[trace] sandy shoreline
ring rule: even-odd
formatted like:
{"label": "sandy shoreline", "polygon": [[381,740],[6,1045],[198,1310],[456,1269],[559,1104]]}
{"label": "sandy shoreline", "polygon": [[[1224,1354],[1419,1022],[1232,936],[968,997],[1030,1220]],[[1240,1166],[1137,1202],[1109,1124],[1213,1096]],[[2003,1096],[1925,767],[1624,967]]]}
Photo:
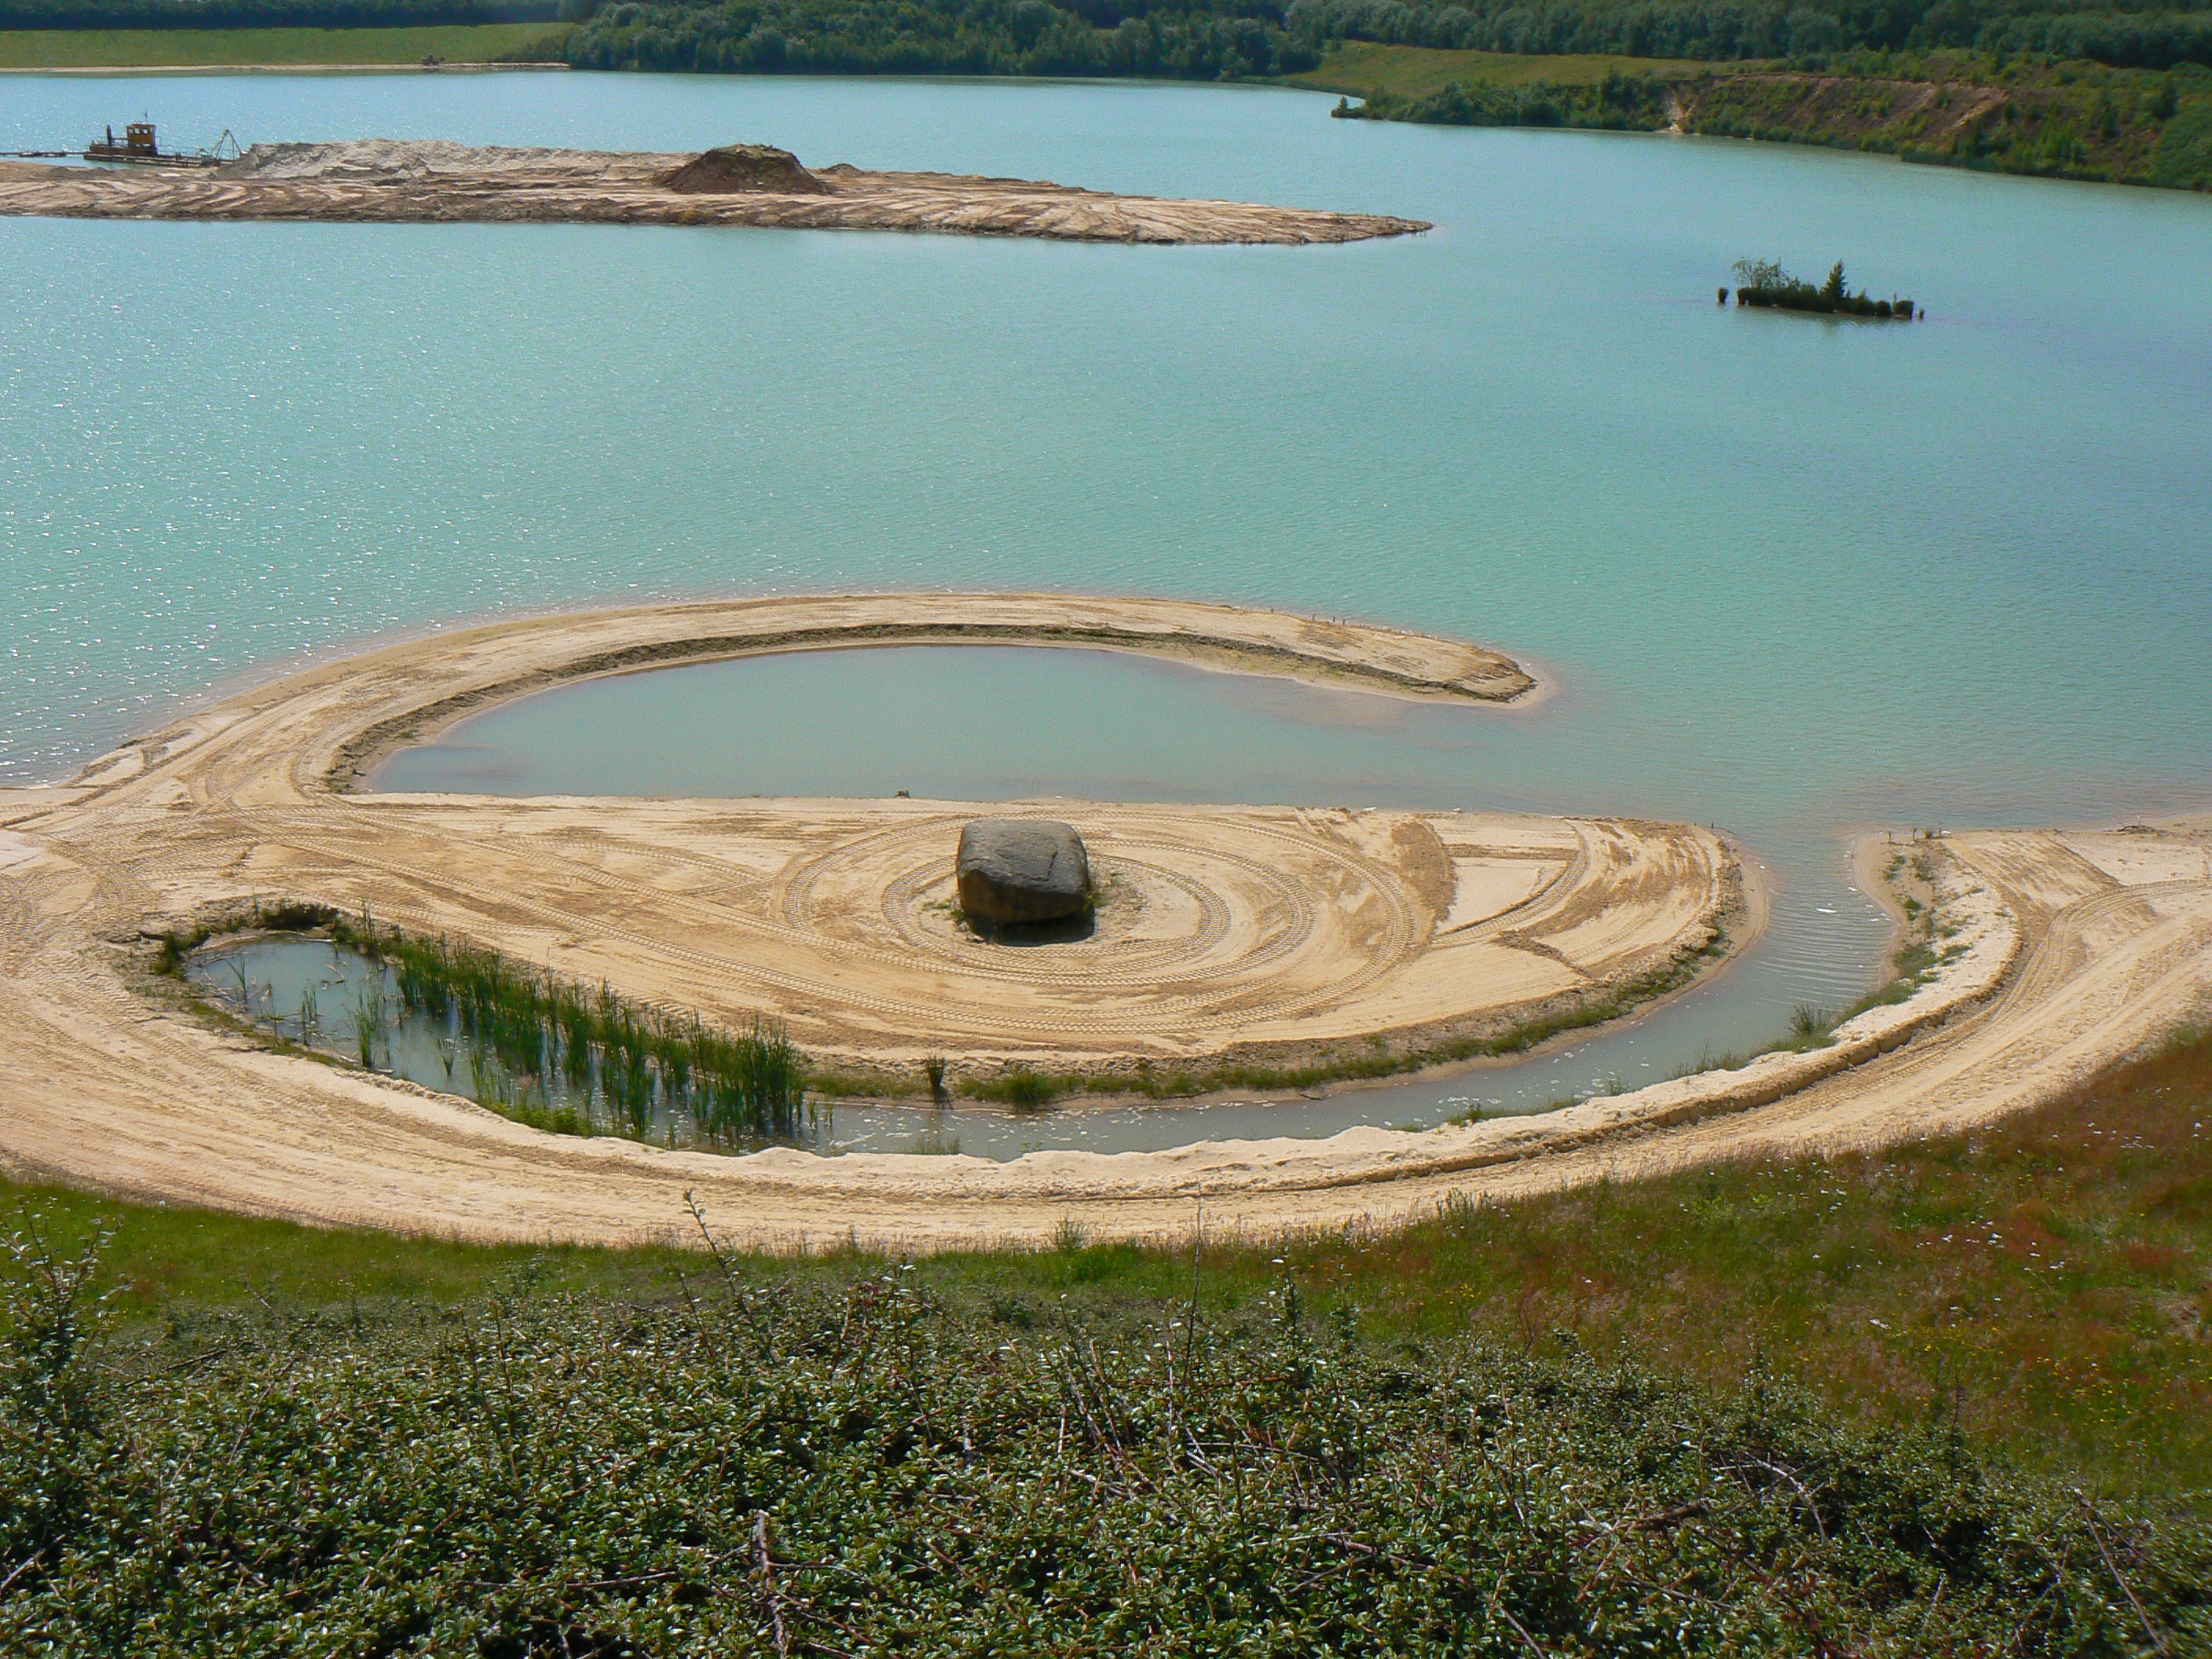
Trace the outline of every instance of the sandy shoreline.
{"label": "sandy shoreline", "polygon": [[[1528,689],[1506,659],[1455,642],[1224,607],[1033,596],[859,596],[542,617],[402,643],[240,694],[112,755],[68,787],[0,791],[0,1156],[13,1166],[114,1191],[307,1219],[492,1239],[682,1237],[682,1194],[695,1189],[731,1235],[784,1249],[855,1238],[902,1249],[1047,1243],[1071,1218],[1097,1237],[1175,1236],[1194,1224],[1250,1233],[1403,1220],[1455,1194],[1503,1194],[1735,1156],[1869,1144],[1983,1121],[2041,1099],[2188,1016],[2212,987],[2212,838],[2200,823],[2075,834],[1989,831],[1915,843],[1946,961],[1914,997],[1854,1019],[1831,1045],[1547,1114],[1413,1133],[1359,1128],[1325,1139],[1218,1142],[1152,1153],[1036,1152],[1018,1159],[774,1152],[739,1159],[538,1134],[459,1101],[254,1048],[159,1010],[129,982],[138,936],[167,919],[246,894],[316,897],[462,933],[675,1006],[744,1008],[781,995],[853,1051],[896,1058],[947,1028],[965,1029],[976,1063],[1082,1048],[1205,1056],[1245,1043],[1501,1018],[1648,968],[1708,936],[1728,857],[1709,832],[1634,821],[1200,807],[1101,807],[1085,833],[1132,872],[1146,902],[1060,967],[991,960],[929,922],[926,894],[957,818],[943,803],[530,801],[346,795],[331,787],[429,712],[641,651],[889,626],[987,628],[989,637],[1071,645],[1118,629],[1125,649],[1207,653],[1393,695],[1495,700]],[[1856,853],[1863,876],[1896,856],[1878,845]]]}
{"label": "sandy shoreline", "polygon": [[780,151],[788,167],[768,179],[707,177],[696,170],[716,155],[480,148],[431,141],[362,140],[325,144],[255,146],[241,161],[205,169],[137,167],[113,170],[27,161],[0,162],[0,215],[92,218],[416,222],[574,222],[903,231],[1142,244],[1334,244],[1415,234],[1431,228],[1425,221],[1246,204],[1116,195],[1054,183],[929,173],[880,173],[841,164],[809,172]]}
{"label": "sandy shoreline", "polygon": [[[74,1021],[9,1019],[10,1042],[0,1066],[6,1156],[14,1166],[118,1192],[305,1219],[477,1238],[684,1242],[682,1194],[693,1190],[731,1236],[767,1249],[826,1248],[852,1239],[901,1249],[1047,1244],[1071,1220],[1096,1237],[1173,1238],[1201,1222],[1210,1232],[1265,1236],[1312,1227],[1386,1226],[1428,1212],[1449,1197],[1498,1197],[1731,1158],[1871,1145],[1984,1122],[2048,1097],[2202,1006],[2212,946],[2212,882],[2201,829],[2158,836],[1994,835],[1951,838],[1947,904],[1970,948],[1911,1003],[1855,1021],[1829,1051],[1769,1057],[1741,1072],[1682,1080],[1551,1115],[1411,1134],[1364,1128],[1324,1139],[1212,1143],[1155,1154],[1033,1153],[1014,1162],[870,1154],[829,1159],[777,1152],[741,1160],[541,1136],[455,1101],[239,1045],[115,994],[114,1013],[77,1028],[101,1040],[96,1060],[56,1047]],[[138,1109],[117,1110],[113,1085],[142,1096],[149,1071],[175,1080]],[[27,848],[0,842],[0,869],[24,880]],[[70,1076],[72,1108],[51,1099],[53,1075]],[[2123,882],[2084,854],[2095,852],[2136,878]],[[225,1086],[204,1098],[203,1083],[219,1066]]]}

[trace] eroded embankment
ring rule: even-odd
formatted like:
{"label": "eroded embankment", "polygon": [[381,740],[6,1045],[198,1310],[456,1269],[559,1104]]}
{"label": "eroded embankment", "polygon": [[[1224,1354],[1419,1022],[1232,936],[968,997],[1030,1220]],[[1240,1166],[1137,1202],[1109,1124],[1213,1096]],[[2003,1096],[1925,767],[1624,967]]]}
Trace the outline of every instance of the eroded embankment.
{"label": "eroded embankment", "polygon": [[1644,60],[1639,73],[1616,72],[1588,58],[1537,57],[1346,42],[1297,83],[1365,99],[1364,106],[1334,111],[1340,117],[1455,125],[1667,131],[1895,154],[1919,163],[2197,190],[2212,187],[2212,92],[2202,76],[2019,61],[1994,76],[1988,58],[1966,52],[1921,55],[1914,77],[1808,71],[1769,65]]}
{"label": "eroded embankment", "polygon": [[207,170],[136,167],[120,170],[0,162],[0,214],[95,218],[294,220],[362,222],[561,222],[890,230],[1148,244],[1337,244],[1429,229],[1424,221],[1246,204],[1115,195],[1052,183],[938,173],[871,172],[843,164],[811,171],[769,146],[740,146],[693,155],[469,147],[436,141],[365,140],[320,144],[257,145],[239,161]]}

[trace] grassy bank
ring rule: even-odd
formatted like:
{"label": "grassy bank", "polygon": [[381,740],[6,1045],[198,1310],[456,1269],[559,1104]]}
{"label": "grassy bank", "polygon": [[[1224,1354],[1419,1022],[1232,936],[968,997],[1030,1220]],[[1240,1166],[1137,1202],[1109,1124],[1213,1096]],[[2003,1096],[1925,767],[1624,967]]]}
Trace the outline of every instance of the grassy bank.
{"label": "grassy bank", "polygon": [[681,1295],[648,1307],[557,1297],[520,1279],[465,1314],[416,1322],[241,1317],[174,1322],[157,1343],[130,1346],[102,1333],[71,1258],[21,1236],[0,1341],[0,1645],[47,1653],[417,1652],[513,1656],[1097,1654],[1921,1654],[2126,1655],[2203,1638],[2212,1539],[2189,1517],[2088,1500],[1982,1459],[1947,1425],[1874,1437],[1765,1379],[1722,1396],[1582,1354],[1516,1354],[1462,1340],[1383,1347],[1305,1310],[1288,1284],[1236,1315],[1190,1297],[1127,1311],[952,1308],[891,1265],[835,1288],[752,1294],[706,1265]]}
{"label": "grassy bank", "polygon": [[448,63],[511,62],[562,62],[570,23],[521,23],[447,27],[363,28],[0,30],[0,70],[260,66],[413,66],[430,56]]}
{"label": "grassy bank", "polygon": [[1334,42],[1318,68],[1285,78],[1287,84],[1365,98],[1378,97],[1418,102],[1455,83],[1520,89],[1538,83],[1576,87],[1595,86],[1611,76],[1646,76],[1664,81],[1760,72],[1777,66],[1760,60],[1719,63],[1629,57],[1619,54],[1537,55],[1405,46],[1358,40]]}
{"label": "grassy bank", "polygon": [[[2200,1041],[2110,1073],[2065,1100],[1971,1139],[1933,1139],[1872,1156],[1737,1166],[1505,1205],[1457,1209],[1381,1239],[1328,1235],[1273,1249],[1210,1243],[1196,1260],[1206,1305],[1235,1315],[1293,1285],[1308,1307],[1383,1343],[1474,1338],[1521,1352],[1574,1347],[1729,1389],[1759,1368],[1819,1395],[1827,1408],[1875,1425],[1955,1421],[1975,1443],[2115,1492],[2170,1495],[2212,1492],[2212,1044]],[[650,1304],[683,1295],[678,1273],[698,1274],[697,1259],[671,1252],[496,1249],[340,1231],[14,1185],[0,1199],[51,1202],[60,1231],[80,1234],[102,1216],[117,1230],[101,1271],[119,1314],[148,1331],[195,1312],[264,1306],[412,1321],[422,1306],[469,1306],[528,1262],[544,1291]],[[1086,1244],[1072,1236],[1056,1253],[928,1257],[909,1278],[955,1309],[1048,1322],[1064,1307],[1127,1314],[1190,1295],[1193,1255]],[[745,1257],[732,1265],[746,1284],[834,1291],[884,1264],[851,1257],[799,1262]]]}
{"label": "grassy bank", "polygon": [[1813,69],[1783,61],[1703,64],[1615,57],[1539,57],[1349,43],[1291,82],[1365,98],[1358,116],[1435,125],[1569,126],[1683,131],[1875,151],[1920,162],[2039,175],[2192,189],[2212,188],[2212,70],[2193,64],[2157,72],[2081,63],[1966,52],[1864,52],[1838,56]]}

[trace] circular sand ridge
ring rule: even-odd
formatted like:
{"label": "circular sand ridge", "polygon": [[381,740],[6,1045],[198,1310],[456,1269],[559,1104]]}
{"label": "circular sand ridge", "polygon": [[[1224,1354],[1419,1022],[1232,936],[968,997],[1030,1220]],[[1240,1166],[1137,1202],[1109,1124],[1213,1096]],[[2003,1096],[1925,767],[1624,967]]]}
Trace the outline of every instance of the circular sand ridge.
{"label": "circular sand ridge", "polygon": [[[1109,896],[1091,937],[1017,945],[976,938],[945,913],[953,846],[965,815],[941,816],[852,840],[786,872],[771,902],[787,927],[836,956],[923,957],[945,963],[987,1004],[994,984],[1045,985],[1141,997],[1141,1010],[1066,1009],[1049,1022],[1068,1027],[1124,1029],[1134,1019],[1186,1014],[1235,996],[1249,1016],[1281,1017],[1342,999],[1390,971],[1419,946],[1424,929],[1415,898],[1395,873],[1317,835],[1255,823],[1244,837],[1274,852],[1273,861],[1194,842],[1185,825],[1122,809],[1058,808],[1083,832]],[[1327,888],[1331,909],[1366,918],[1346,951],[1340,930],[1317,926],[1316,887]],[[1301,987],[1295,995],[1253,994],[1272,982]],[[1030,1029],[1036,1020],[988,1020],[1006,1030]],[[1308,878],[1295,880],[1284,872],[1301,866]]]}

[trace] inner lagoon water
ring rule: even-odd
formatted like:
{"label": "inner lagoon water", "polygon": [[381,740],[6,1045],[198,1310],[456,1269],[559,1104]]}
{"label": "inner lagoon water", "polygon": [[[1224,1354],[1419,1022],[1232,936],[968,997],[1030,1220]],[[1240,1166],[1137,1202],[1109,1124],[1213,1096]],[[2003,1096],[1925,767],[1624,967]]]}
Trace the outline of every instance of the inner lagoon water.
{"label": "inner lagoon water", "polygon": [[[1334,249],[1152,249],[893,235],[604,227],[170,224],[1,220],[0,781],[47,778],[220,689],[377,638],[513,611],[714,593],[866,587],[1024,587],[1182,594],[1372,619],[1482,640],[1528,659],[1561,689],[1533,711],[1397,709],[1377,725],[1279,689],[1123,662],[1100,670],[895,652],[731,665],[729,720],[698,746],[716,789],[976,793],[1246,797],[1636,813],[1711,821],[1737,834],[1778,884],[1775,931],[1752,958],[1640,1029],[1548,1060],[1515,1101],[1639,1073],[1604,1043],[1734,1046],[1773,1036],[1792,1002],[1842,1002],[1871,977],[1881,939],[1841,879],[1842,833],[1855,824],[2065,823],[2201,802],[2212,759],[2212,199],[1919,168],[1852,154],[1651,136],[1437,130],[1328,121],[1322,96],[1261,88],[511,75],[6,78],[0,148],[52,148],[143,111],[175,142],[387,136],[665,149],[763,138],[816,161],[1019,174],[1098,186],[1401,213],[1437,222],[1425,237]],[[1747,252],[1920,298],[1929,321],[1880,326],[1717,308],[1712,291]],[[885,757],[877,696],[969,711],[981,701],[1045,744],[1074,684],[1097,736],[1079,775],[1010,766],[985,790],[958,720],[913,722]],[[1498,1074],[1291,1109],[1413,1121]],[[596,786],[689,792],[643,772]]]}

